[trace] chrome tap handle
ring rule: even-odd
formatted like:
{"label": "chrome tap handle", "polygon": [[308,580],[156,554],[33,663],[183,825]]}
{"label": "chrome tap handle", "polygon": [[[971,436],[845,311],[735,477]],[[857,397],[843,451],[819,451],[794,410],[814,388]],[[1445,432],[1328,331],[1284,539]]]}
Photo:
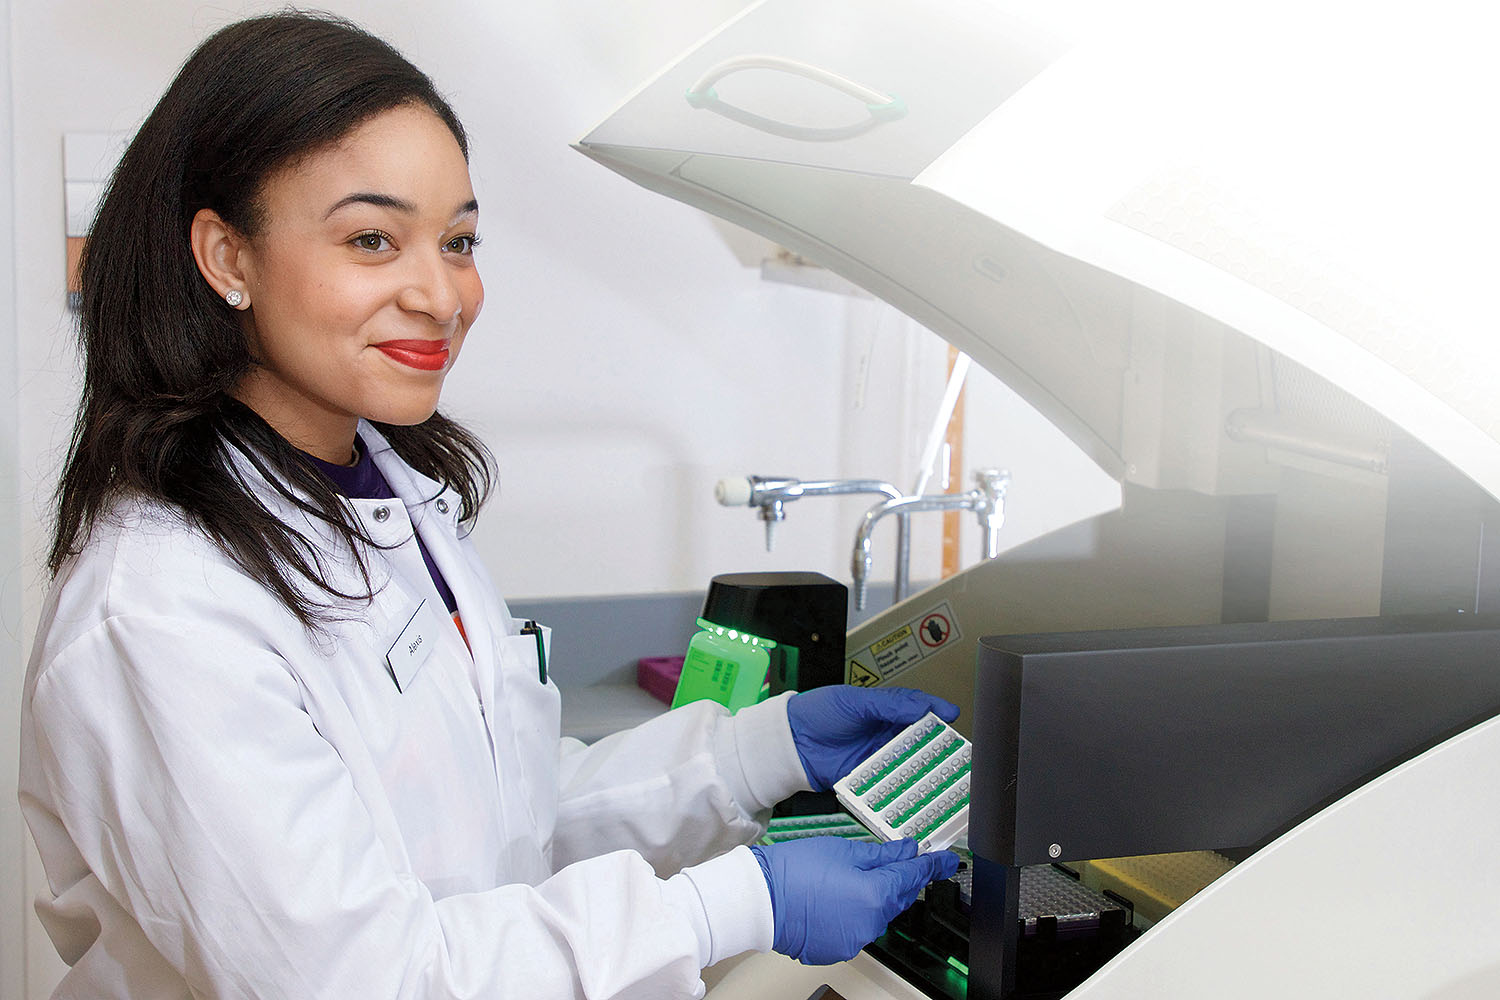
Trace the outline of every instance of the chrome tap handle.
{"label": "chrome tap handle", "polygon": [[754,485],[749,477],[730,477],[719,480],[715,487],[715,498],[720,505],[727,506],[739,506],[751,504],[754,491]]}

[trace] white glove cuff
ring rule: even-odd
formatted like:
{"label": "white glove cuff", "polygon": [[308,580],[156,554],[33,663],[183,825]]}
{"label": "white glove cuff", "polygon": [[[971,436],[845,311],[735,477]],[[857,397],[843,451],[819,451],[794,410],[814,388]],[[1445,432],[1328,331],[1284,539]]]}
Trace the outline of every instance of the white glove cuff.
{"label": "white glove cuff", "polygon": [[689,867],[665,881],[663,892],[664,900],[682,912],[693,927],[698,940],[700,965],[705,967],[746,951],[770,951],[774,938],[774,925],[769,890],[759,864],[748,847],[738,847],[701,865]]}
{"label": "white glove cuff", "polygon": [[727,759],[721,749],[733,749],[730,758],[739,762],[739,774],[726,774],[737,802],[755,806],[748,811],[753,813],[769,808],[796,792],[812,789],[796,749],[787,715],[786,704],[793,694],[788,693],[742,709],[719,731],[732,742],[732,747],[720,749],[719,759]]}

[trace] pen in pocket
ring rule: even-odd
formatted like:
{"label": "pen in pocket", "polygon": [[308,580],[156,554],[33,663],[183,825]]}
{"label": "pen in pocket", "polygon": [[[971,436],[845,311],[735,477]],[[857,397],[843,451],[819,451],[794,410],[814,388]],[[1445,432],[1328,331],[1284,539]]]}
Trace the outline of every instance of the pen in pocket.
{"label": "pen in pocket", "polygon": [[538,678],[540,683],[545,684],[547,680],[546,655],[543,631],[535,620],[528,620],[520,630],[521,634],[533,635],[536,641],[538,669]]}

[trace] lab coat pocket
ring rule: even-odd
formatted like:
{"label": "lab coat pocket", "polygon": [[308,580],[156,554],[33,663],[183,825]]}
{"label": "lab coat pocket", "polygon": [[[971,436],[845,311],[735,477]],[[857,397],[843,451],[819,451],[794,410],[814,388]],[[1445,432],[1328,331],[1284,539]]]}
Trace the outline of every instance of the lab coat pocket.
{"label": "lab coat pocket", "polygon": [[[523,755],[536,754],[551,758],[556,754],[561,702],[558,690],[547,671],[551,629],[537,625],[538,631],[500,636],[496,641],[504,694],[503,699],[512,721],[512,730],[526,746],[518,748]],[[516,620],[512,627],[525,628],[525,621]]]}
{"label": "lab coat pocket", "polygon": [[[542,667],[550,650],[550,629],[539,626],[539,633],[522,633],[497,636],[494,641],[499,667],[498,687],[506,723],[496,727],[495,737],[498,746],[510,743],[515,755],[511,761],[498,761],[501,775],[522,777],[526,787],[521,792],[519,804],[531,815],[541,843],[549,842],[555,820],[555,802],[557,794],[557,766],[561,703],[559,691],[549,678],[542,682]],[[518,629],[526,624],[517,620],[512,627]]]}

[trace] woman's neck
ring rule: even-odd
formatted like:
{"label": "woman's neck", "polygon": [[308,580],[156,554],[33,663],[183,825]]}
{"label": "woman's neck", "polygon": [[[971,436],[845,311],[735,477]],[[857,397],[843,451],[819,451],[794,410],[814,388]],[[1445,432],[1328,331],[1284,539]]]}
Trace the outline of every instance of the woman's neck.
{"label": "woman's neck", "polygon": [[344,413],[330,412],[288,391],[283,383],[256,377],[254,368],[251,375],[242,380],[234,393],[235,397],[254,411],[295,448],[334,465],[352,465],[357,457],[355,450],[358,418]]}

